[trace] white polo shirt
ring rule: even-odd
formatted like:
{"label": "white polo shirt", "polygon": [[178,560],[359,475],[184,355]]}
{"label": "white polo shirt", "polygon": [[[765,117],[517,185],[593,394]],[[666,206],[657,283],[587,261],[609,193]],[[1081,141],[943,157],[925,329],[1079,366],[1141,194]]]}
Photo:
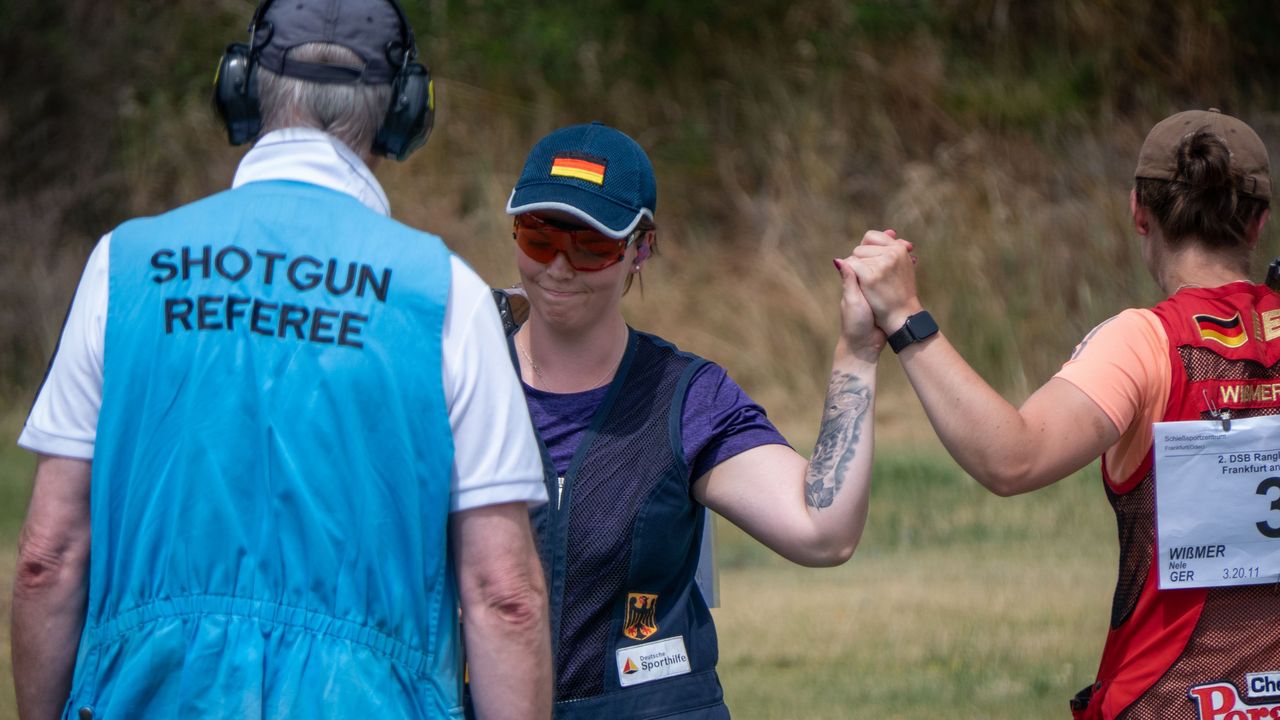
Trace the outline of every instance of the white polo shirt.
{"label": "white polo shirt", "polygon": [[[508,502],[546,503],[542,462],[523,393],[513,368],[505,338],[488,285],[458,257],[451,256],[452,277],[443,328],[442,376],[455,450],[450,508],[455,511]],[[17,444],[36,453],[89,460],[93,458],[103,381],[103,354],[108,297],[109,233],[100,240],[89,258],[75,296],[48,376],[40,391]],[[292,127],[267,134],[245,155],[234,178],[233,188],[253,181],[290,180],[314,184],[349,194],[380,214],[390,215],[388,198],[371,171],[345,145],[321,131]]]}

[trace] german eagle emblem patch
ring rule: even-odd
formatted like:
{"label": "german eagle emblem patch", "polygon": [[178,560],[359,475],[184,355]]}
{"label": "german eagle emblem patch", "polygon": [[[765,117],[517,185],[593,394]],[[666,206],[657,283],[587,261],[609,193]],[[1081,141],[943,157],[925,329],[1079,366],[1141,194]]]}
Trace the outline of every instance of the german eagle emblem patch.
{"label": "german eagle emblem patch", "polygon": [[633,640],[643,640],[653,635],[658,629],[656,621],[656,603],[659,595],[640,593],[628,593],[623,633],[627,637]]}

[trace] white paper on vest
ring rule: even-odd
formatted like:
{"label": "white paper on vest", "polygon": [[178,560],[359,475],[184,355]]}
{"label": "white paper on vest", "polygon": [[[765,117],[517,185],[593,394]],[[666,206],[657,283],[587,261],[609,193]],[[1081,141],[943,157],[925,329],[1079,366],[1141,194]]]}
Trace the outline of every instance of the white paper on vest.
{"label": "white paper on vest", "polygon": [[1160,590],[1251,585],[1280,582],[1280,415],[1232,420],[1228,430],[1220,420],[1202,420],[1156,423],[1153,427],[1159,584]]}

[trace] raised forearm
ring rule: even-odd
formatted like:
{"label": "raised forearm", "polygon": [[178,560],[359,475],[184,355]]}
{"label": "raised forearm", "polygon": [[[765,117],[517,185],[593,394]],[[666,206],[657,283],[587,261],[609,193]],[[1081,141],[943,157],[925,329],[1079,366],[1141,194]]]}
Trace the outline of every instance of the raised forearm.
{"label": "raised forearm", "polygon": [[965,471],[994,493],[1006,496],[1033,489],[1047,483],[1028,484],[1028,480],[1033,471],[1035,449],[1040,444],[1019,410],[1001,396],[968,365],[946,338],[941,333],[926,341],[906,348],[899,356],[907,376],[918,396],[935,431],[950,454]]}
{"label": "raised forearm", "polygon": [[808,566],[833,566],[845,562],[856,548],[866,521],[873,446],[872,417],[875,397],[877,363],[885,338],[873,323],[872,314],[847,259],[834,262],[842,277],[841,328],[815,448],[808,462],[786,444],[760,445],[721,462],[693,484],[694,497],[787,559]]}
{"label": "raised forearm", "polygon": [[[908,345],[898,356],[938,436],[956,461],[979,482],[996,494],[1011,495],[1046,486],[1079,469],[1116,440],[1119,430],[1094,402],[1066,381],[1051,380],[1018,409],[1004,399],[969,366],[940,332]],[[881,329],[895,334],[922,308],[916,294],[912,246],[890,232],[868,231],[854,253],[856,259],[847,262],[856,275]]]}
{"label": "raised forearm", "polygon": [[818,435],[804,478],[804,499],[813,531],[828,556],[813,564],[837,564],[848,559],[856,547],[866,521],[872,459],[873,435],[873,414],[876,379],[875,364],[855,358],[845,351],[842,343],[837,349]]}

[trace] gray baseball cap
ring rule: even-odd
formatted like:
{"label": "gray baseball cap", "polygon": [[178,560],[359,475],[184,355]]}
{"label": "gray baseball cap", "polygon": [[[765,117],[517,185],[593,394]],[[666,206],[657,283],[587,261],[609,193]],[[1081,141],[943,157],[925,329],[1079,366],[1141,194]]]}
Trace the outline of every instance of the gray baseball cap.
{"label": "gray baseball cap", "polygon": [[[263,0],[254,15],[254,43],[261,65],[274,73],[321,83],[346,83],[383,84],[390,83],[405,60],[405,53],[415,53],[412,29],[398,4],[393,0]],[[364,61],[363,68],[296,61],[288,58],[289,51],[301,45],[318,42],[336,44],[350,49]]]}

